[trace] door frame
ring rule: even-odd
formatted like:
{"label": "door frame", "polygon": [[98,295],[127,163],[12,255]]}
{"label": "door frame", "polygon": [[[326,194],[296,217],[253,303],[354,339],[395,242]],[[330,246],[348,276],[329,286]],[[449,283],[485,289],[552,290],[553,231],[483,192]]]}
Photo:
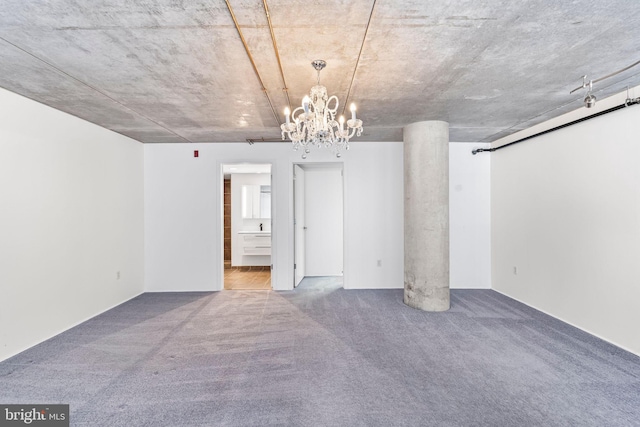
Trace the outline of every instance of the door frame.
{"label": "door frame", "polygon": [[350,267],[348,261],[347,251],[348,245],[348,226],[347,187],[347,161],[333,161],[311,162],[298,162],[294,161],[290,169],[291,177],[291,191],[292,211],[290,225],[292,232],[292,237],[291,242],[293,250],[293,259],[291,265],[291,270],[293,273],[293,284],[295,290],[295,270],[294,266],[295,262],[295,199],[294,188],[295,184],[294,171],[296,164],[304,170],[315,167],[337,166],[336,169],[340,169],[342,173],[342,209],[343,231],[342,235],[343,251],[343,289],[349,289],[349,277]]}
{"label": "door frame", "polygon": [[216,162],[216,174],[218,182],[216,189],[215,203],[217,204],[216,211],[216,223],[215,227],[218,231],[214,244],[215,248],[214,252],[215,256],[214,262],[218,265],[218,282],[214,290],[219,291],[224,290],[224,176],[223,165],[246,164],[259,164],[270,165],[271,195],[271,284],[271,290],[278,289],[274,285],[276,274],[276,269],[278,256],[277,245],[277,222],[276,207],[277,193],[275,160],[269,159],[262,160],[242,158],[233,158],[231,159],[218,159]]}
{"label": "door frame", "polygon": [[[304,269],[306,261],[306,243],[303,238],[305,248],[303,248],[303,258],[305,258],[301,263],[298,258],[298,240],[299,242],[297,231],[298,227],[297,223],[300,219],[298,216],[298,200],[297,195],[300,191],[298,189],[301,184],[301,177],[303,186],[302,193],[303,198],[302,202],[302,210],[304,214],[305,208],[304,197],[305,193],[304,184],[304,178],[306,171],[298,164],[295,163],[292,165],[293,169],[293,193],[292,191],[293,199],[293,239],[294,269],[293,274],[294,278],[293,283],[294,290],[299,284],[297,279],[298,275],[297,275],[300,263]],[[296,173],[298,169],[302,172],[301,176],[297,175]],[[303,271],[301,282],[305,275]],[[304,218],[301,219],[304,223]],[[304,226],[303,230],[307,228]]]}

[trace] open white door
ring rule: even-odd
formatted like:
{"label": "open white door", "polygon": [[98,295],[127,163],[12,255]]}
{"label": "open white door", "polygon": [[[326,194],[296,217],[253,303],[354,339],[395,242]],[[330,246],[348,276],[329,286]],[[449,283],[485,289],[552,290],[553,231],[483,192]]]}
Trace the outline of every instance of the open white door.
{"label": "open white door", "polygon": [[305,232],[306,228],[305,223],[305,171],[298,165],[294,165],[294,253],[294,287],[297,287],[305,275]]}

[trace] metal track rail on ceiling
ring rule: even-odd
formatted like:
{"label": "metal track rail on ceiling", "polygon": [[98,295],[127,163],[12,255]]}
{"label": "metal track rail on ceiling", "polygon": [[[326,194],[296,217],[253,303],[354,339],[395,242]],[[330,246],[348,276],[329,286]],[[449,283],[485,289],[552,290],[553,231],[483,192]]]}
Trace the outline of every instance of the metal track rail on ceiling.
{"label": "metal track rail on ceiling", "polygon": [[376,0],[373,0],[372,6],[361,45],[357,58],[352,77],[350,82],[349,87],[343,108],[342,115],[344,115],[347,106],[349,101],[354,81],[364,47],[370,26],[373,16],[376,4]]}
{"label": "metal track rail on ceiling", "polygon": [[259,138],[246,138],[246,142],[248,142],[250,146],[257,142],[292,142],[289,140],[283,140],[280,138],[269,138],[261,137]]}
{"label": "metal track rail on ceiling", "polygon": [[261,77],[247,43],[242,32],[233,10],[228,0],[225,0],[228,9],[241,40],[253,68],[255,74],[260,84],[262,90],[268,102],[278,127],[280,126],[280,120],[273,105],[272,101],[268,94],[267,90]]}
{"label": "metal track rail on ceiling", "polygon": [[548,134],[567,127],[598,117],[602,116],[615,111],[634,105],[640,104],[640,97],[633,99],[627,99],[625,103],[602,111],[589,116],[584,117],[552,128],[517,140],[503,145],[501,146],[487,149],[481,148],[472,150],[473,155],[483,152],[492,152],[517,144],[543,135]]}
{"label": "metal track rail on ceiling", "polygon": [[[619,74],[632,68],[638,65],[640,65],[640,60],[639,60],[628,66],[607,75],[597,79],[593,80],[590,81],[590,83],[594,84],[614,76]],[[574,89],[569,92],[571,94],[581,89],[587,88],[586,87],[586,82],[582,84],[584,85],[578,87]],[[582,77],[586,80],[586,75]]]}
{"label": "metal track rail on ceiling", "polygon": [[282,89],[285,94],[287,99],[287,104],[291,111],[292,109],[288,89],[282,65],[278,47],[277,46],[276,38],[274,32],[270,14],[267,2],[267,0],[263,0],[263,4],[267,20],[276,57],[279,68],[280,73],[283,84],[283,88]]}

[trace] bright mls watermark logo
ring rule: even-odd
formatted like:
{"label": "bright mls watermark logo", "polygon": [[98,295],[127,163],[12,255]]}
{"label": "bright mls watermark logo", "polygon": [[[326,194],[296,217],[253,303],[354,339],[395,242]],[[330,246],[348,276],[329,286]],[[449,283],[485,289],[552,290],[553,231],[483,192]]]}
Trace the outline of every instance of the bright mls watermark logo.
{"label": "bright mls watermark logo", "polygon": [[0,404],[0,427],[31,426],[56,427],[70,427],[69,416],[69,404],[44,405],[40,404],[30,404],[26,405],[14,404],[10,404],[6,405]]}

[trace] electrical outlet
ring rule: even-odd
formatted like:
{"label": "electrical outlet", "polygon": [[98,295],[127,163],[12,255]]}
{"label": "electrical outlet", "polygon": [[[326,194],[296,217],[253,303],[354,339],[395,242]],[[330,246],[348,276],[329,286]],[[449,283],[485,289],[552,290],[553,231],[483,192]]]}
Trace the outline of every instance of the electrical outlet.
{"label": "electrical outlet", "polygon": [[513,274],[516,275],[517,275],[517,268],[515,265],[513,268]]}
{"label": "electrical outlet", "polygon": [[378,259],[380,260],[377,260],[377,266],[380,267],[382,266],[382,260]]}
{"label": "electrical outlet", "polygon": [[120,271],[117,271],[116,274],[116,280],[120,280]]}

